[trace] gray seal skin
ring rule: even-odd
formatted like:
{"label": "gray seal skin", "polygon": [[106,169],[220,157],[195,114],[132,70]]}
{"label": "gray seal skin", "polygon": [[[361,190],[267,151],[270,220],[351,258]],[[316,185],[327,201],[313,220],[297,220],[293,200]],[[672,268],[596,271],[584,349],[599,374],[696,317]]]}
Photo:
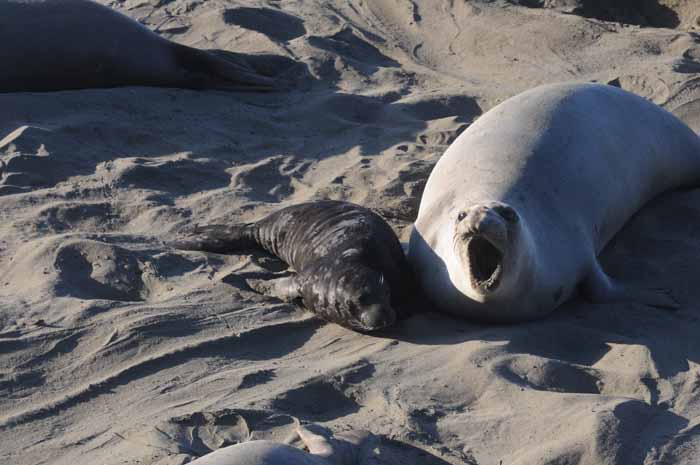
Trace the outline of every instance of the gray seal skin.
{"label": "gray seal skin", "polygon": [[168,41],[135,21],[109,8],[88,0],[2,0],[0,4],[0,92],[45,91],[137,85],[191,88],[200,89],[209,88],[225,90],[272,90],[275,86],[273,79],[258,74],[241,59],[221,56],[205,50],[196,49]]}
{"label": "gray seal skin", "polygon": [[360,465],[372,454],[371,450],[377,441],[377,437],[366,431],[351,431],[328,438],[315,433],[303,426],[298,426],[297,433],[310,452],[306,452],[290,445],[267,440],[254,440],[222,448],[201,457],[189,463],[193,465]]}
{"label": "gray seal skin", "polygon": [[397,312],[414,288],[410,267],[395,233],[380,216],[368,209],[348,202],[326,200],[303,203],[281,209],[254,223],[239,225],[217,225],[197,226],[190,236],[170,244],[177,248],[222,253],[248,248],[262,248],[283,260],[296,271],[295,275],[274,280],[263,286],[268,293],[287,300],[301,298],[306,308],[328,321],[359,331],[372,331],[388,327],[397,320]]}
{"label": "gray seal skin", "polygon": [[678,308],[678,304],[666,289],[641,289],[613,280],[602,269],[596,256],[625,222],[647,202],[668,189],[697,186],[700,180],[700,138],[676,117],[645,99],[612,86],[568,83],[542,86],[510,98],[482,116],[450,145],[429,176],[409,243],[409,260],[426,295],[439,309],[478,321],[511,322],[537,318],[552,312],[578,288],[583,296],[594,302],[630,301],[661,308]]}

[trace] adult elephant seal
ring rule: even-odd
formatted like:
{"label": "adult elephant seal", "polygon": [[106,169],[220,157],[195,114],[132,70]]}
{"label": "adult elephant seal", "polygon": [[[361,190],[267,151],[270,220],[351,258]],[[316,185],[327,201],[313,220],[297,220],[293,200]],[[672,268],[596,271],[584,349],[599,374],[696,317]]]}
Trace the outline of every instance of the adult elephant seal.
{"label": "adult elephant seal", "polygon": [[191,88],[212,88],[226,90],[265,90],[274,88],[274,80],[257,74],[241,60],[228,59],[208,51],[195,49],[168,41],[131,19],[109,8],[87,0],[0,0],[0,92],[44,91],[137,85]]}
{"label": "adult elephant seal", "polygon": [[267,440],[254,440],[222,448],[201,457],[189,463],[193,465],[359,465],[367,462],[368,458],[372,456],[372,450],[378,439],[367,431],[350,431],[327,438],[311,431],[305,427],[299,426],[296,432],[310,452],[307,452],[292,446]]}
{"label": "adult elephant seal", "polygon": [[435,166],[427,182],[410,241],[409,258],[426,294],[441,310],[479,320],[506,322],[533,319],[548,314],[572,294],[578,284],[584,296],[595,302],[634,301],[653,306],[676,308],[678,303],[663,289],[637,289],[612,280],[602,269],[596,256],[626,221],[648,201],[666,190],[695,185],[700,181],[700,138],[670,113],[636,95],[611,86],[592,84],[558,84],[538,87],[510,99],[490,110],[455,140]]}
{"label": "adult elephant seal", "polygon": [[276,279],[256,288],[285,300],[301,299],[306,307],[324,319],[357,331],[372,331],[388,327],[396,321],[398,309],[402,307],[414,289],[410,268],[400,244],[393,231],[379,215],[365,208],[351,203],[338,201],[317,201],[294,205],[277,211],[254,223],[238,225],[219,225],[197,226],[190,236],[170,244],[177,248],[222,253],[253,247],[262,248],[283,260],[296,271],[295,275]]}

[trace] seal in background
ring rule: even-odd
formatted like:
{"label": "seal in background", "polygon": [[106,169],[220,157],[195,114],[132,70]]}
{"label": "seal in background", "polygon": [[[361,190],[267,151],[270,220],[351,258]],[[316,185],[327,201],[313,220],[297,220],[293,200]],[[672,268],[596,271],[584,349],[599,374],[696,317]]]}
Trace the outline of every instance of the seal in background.
{"label": "seal in background", "polygon": [[233,54],[223,55],[170,42],[133,20],[109,8],[88,0],[8,0],[0,2],[0,62],[2,69],[0,76],[0,92],[45,91],[124,86],[132,85],[230,90],[271,90],[275,88],[274,80],[256,73],[242,58]]}
{"label": "seal in background", "polygon": [[324,319],[357,331],[372,331],[388,327],[397,320],[397,311],[414,291],[413,278],[402,248],[393,230],[380,216],[368,209],[348,202],[326,200],[303,203],[281,209],[254,223],[238,225],[212,225],[197,227],[190,236],[171,244],[177,248],[222,253],[254,247],[262,248],[283,260],[296,271],[295,275],[274,280],[263,286],[266,292],[286,300],[301,298],[306,308]]}

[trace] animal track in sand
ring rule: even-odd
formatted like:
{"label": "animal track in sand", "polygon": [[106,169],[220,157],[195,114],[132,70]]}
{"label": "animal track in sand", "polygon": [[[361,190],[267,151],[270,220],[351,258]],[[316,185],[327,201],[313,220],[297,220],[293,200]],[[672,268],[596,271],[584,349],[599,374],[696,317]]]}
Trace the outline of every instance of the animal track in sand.
{"label": "animal track in sand", "polygon": [[668,85],[660,79],[649,75],[624,75],[608,81],[608,84],[630,91],[646,98],[660,105],[666,103],[671,95],[671,91]]}
{"label": "animal track in sand", "polygon": [[377,209],[385,218],[392,218],[404,221],[413,222],[418,214],[418,209],[422,193],[434,163],[422,160],[416,160],[404,164],[400,169],[397,176],[393,178],[381,189],[380,198],[381,201],[376,202],[378,206]]}
{"label": "animal track in sand", "polygon": [[341,371],[334,376],[334,379],[342,386],[346,386],[359,384],[366,380],[370,379],[374,374],[376,370],[374,365],[366,360],[362,359],[353,365]]}
{"label": "animal track in sand", "polygon": [[142,445],[146,445],[160,454],[168,454],[155,464],[161,465],[177,463],[185,463],[220,448],[254,439],[267,439],[281,442],[288,438],[295,428],[295,423],[292,417],[267,411],[242,409],[225,409],[214,411],[196,411],[192,413],[171,418],[148,430],[130,434],[126,439]]}
{"label": "animal track in sand", "polygon": [[355,398],[357,391],[363,389],[359,386],[365,381],[371,378],[375,372],[375,366],[364,358],[349,366],[341,369],[331,375],[312,379],[301,386],[287,391],[278,396],[272,403],[274,410],[284,412],[288,414],[317,421],[327,421],[348,415],[359,411],[361,406]]}
{"label": "animal track in sand", "polygon": [[[158,191],[163,191],[178,195],[187,195],[207,189],[212,190],[229,186],[230,178],[225,170],[230,167],[225,161],[204,158],[192,159],[178,155],[170,157],[163,157],[150,159],[140,158],[124,158],[106,162],[99,165],[96,171],[96,176],[101,177],[112,186],[123,188],[140,189],[148,189]],[[206,185],[201,182],[202,178],[208,179]]]}
{"label": "animal track in sand", "polygon": [[337,93],[322,100],[322,103],[318,107],[318,111],[324,114],[329,114],[334,115],[345,121],[365,125],[375,123],[381,119],[386,115],[386,106],[378,99],[357,95]]}
{"label": "animal track in sand", "polygon": [[250,434],[249,426],[244,417],[232,410],[227,410],[208,412],[197,412],[172,418],[155,427],[153,431],[146,433],[143,439],[153,447],[161,447],[173,453],[186,454],[196,457],[207,454],[217,449],[246,441]]}
{"label": "animal track in sand", "polygon": [[438,131],[433,131],[422,134],[417,137],[417,142],[423,145],[433,147],[447,147],[466,129],[467,125],[460,125],[456,130]]}
{"label": "animal track in sand", "polygon": [[[24,125],[17,128],[0,140],[0,149],[6,154],[32,154],[45,155],[50,152],[45,145],[48,141],[50,147],[53,147],[52,139],[58,136],[51,130],[36,126],[28,125]],[[56,141],[60,143],[66,141]]]}
{"label": "animal track in sand", "polygon": [[456,117],[458,122],[470,122],[483,113],[482,110],[474,98],[466,95],[429,95],[405,100],[401,102],[404,111],[413,115],[422,121],[435,120],[450,117]]}
{"label": "animal track in sand", "polygon": [[259,385],[264,384],[274,379],[276,375],[275,370],[269,369],[263,369],[247,374],[243,376],[239,385],[237,389],[247,389],[255,387]]}
{"label": "animal track in sand", "polygon": [[[592,366],[601,359],[611,350],[604,336],[597,332],[591,331],[584,331],[572,325],[559,325],[557,329],[559,337],[555,338],[551,337],[552,327],[531,327],[530,331],[515,333],[508,343],[508,351],[512,353],[518,353],[534,355],[539,357],[558,360],[579,365]],[[566,341],[565,345],[560,341]]]}
{"label": "animal track in sand", "polygon": [[77,174],[76,170],[78,165],[71,155],[72,151],[78,149],[74,141],[55,131],[35,126],[25,125],[18,128],[0,140],[0,195],[53,186],[73,175]]}
{"label": "animal track in sand", "polygon": [[332,381],[316,379],[298,388],[287,391],[273,401],[272,405],[275,410],[287,413],[302,418],[318,421],[327,421],[357,412],[360,408],[357,402],[348,396]]}
{"label": "animal track in sand", "polygon": [[56,252],[53,265],[57,273],[55,287],[57,295],[75,297],[85,299],[101,299],[127,301],[139,301],[144,299],[144,287],[140,265],[135,253],[121,247],[89,240],[77,240],[62,244]]}
{"label": "animal track in sand", "polygon": [[[637,400],[624,400],[610,409],[605,409],[596,413],[595,420],[598,424],[595,428],[599,435],[596,442],[604,447],[610,444],[627,444],[634,447],[622,447],[617,450],[614,459],[614,463],[627,464],[634,464],[651,463],[647,459],[661,454],[664,450],[664,445],[681,435],[677,434],[688,426],[688,420],[669,411]],[[662,461],[654,463],[676,463]]]}
{"label": "animal track in sand", "polygon": [[311,165],[311,161],[297,159],[293,157],[278,156],[268,158],[259,162],[247,165],[240,165],[232,169],[231,180],[231,187],[244,196],[256,201],[278,202],[292,195],[295,189],[294,181],[301,179]]}
{"label": "animal track in sand", "polygon": [[113,209],[113,204],[105,202],[58,202],[50,205],[37,211],[32,221],[35,226],[40,229],[46,229],[54,233],[59,233],[74,230],[79,230],[85,232],[103,232],[111,230],[118,226],[119,220]]}
{"label": "animal track in sand", "polygon": [[700,97],[700,78],[693,78],[684,82],[677,87],[664,105],[668,110],[688,124],[692,129],[696,131],[700,130]]}
{"label": "animal track in sand", "polygon": [[542,391],[600,394],[601,381],[596,374],[596,370],[562,362],[558,360],[549,360],[536,357],[516,356],[501,363],[496,369],[504,378],[519,385]]}
{"label": "animal track in sand", "polygon": [[325,37],[315,36],[308,37],[308,42],[313,46],[318,48],[360,63],[372,66],[374,71],[381,67],[397,67],[401,65],[398,62],[380,52],[375,46],[360,37],[352,28],[345,26],[333,35]]}
{"label": "animal track in sand", "polygon": [[449,457],[443,458],[434,450],[425,445],[419,444],[414,445],[395,439],[381,438],[381,442],[379,448],[381,452],[382,464],[403,464],[426,465],[453,465],[457,463],[465,465],[479,465],[473,458],[466,454],[459,457]]}

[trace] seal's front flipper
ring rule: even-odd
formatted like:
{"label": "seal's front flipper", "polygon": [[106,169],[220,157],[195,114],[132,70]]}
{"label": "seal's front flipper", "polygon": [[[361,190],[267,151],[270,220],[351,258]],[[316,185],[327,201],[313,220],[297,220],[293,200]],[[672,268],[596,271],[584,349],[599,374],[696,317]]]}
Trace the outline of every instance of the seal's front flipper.
{"label": "seal's front flipper", "polygon": [[581,289],[585,297],[594,303],[633,302],[652,307],[668,310],[676,310],[681,307],[680,303],[676,300],[669,289],[661,288],[639,288],[616,282],[605,273],[597,262],[589,275],[582,282]]}
{"label": "seal's front flipper", "polygon": [[258,293],[277,298],[284,301],[291,301],[301,297],[301,288],[297,280],[295,275],[268,280],[256,279],[248,279],[247,282],[250,287]]}

